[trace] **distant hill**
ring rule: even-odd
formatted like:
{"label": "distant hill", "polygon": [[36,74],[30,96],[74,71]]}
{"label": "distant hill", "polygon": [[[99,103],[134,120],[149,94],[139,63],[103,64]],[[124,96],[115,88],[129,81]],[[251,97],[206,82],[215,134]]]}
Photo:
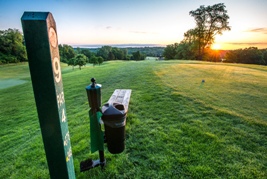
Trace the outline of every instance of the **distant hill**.
{"label": "distant hill", "polygon": [[[164,55],[163,54],[165,47],[153,45],[151,44],[125,44],[121,45],[109,45],[112,47],[116,47],[122,49],[127,49],[128,54],[131,55],[135,52],[139,51],[141,53],[146,55],[147,56],[159,57]],[[88,49],[92,52],[95,53],[99,52],[97,51],[103,46],[99,45],[81,45],[77,47],[74,46],[74,50],[77,50],[77,48],[84,49]]]}

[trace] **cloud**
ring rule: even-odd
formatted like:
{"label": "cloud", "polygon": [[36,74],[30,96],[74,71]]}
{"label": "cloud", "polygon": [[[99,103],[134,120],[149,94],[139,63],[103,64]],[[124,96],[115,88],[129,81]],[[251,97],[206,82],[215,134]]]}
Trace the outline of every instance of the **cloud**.
{"label": "cloud", "polygon": [[222,44],[226,45],[224,46],[231,49],[241,48],[254,47],[263,48],[267,48],[267,42],[227,42]]}
{"label": "cloud", "polygon": [[249,32],[258,33],[262,33],[267,34],[267,28],[263,27],[261,28],[256,28],[247,30],[244,32]]}
{"label": "cloud", "polygon": [[108,30],[113,28],[110,26],[106,26],[106,30],[107,28]]}
{"label": "cloud", "polygon": [[267,42],[240,42],[242,43],[238,42],[228,42],[230,43],[226,43],[224,44],[237,45],[267,45]]}

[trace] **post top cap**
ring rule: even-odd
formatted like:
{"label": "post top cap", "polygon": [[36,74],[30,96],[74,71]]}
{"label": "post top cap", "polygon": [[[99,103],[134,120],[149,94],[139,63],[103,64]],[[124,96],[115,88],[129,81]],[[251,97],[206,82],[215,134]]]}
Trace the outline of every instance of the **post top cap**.
{"label": "post top cap", "polygon": [[24,20],[46,20],[49,14],[52,14],[49,12],[33,12],[25,11],[21,19]]}
{"label": "post top cap", "polygon": [[91,78],[91,82],[94,83],[95,83],[96,79],[95,78]]}

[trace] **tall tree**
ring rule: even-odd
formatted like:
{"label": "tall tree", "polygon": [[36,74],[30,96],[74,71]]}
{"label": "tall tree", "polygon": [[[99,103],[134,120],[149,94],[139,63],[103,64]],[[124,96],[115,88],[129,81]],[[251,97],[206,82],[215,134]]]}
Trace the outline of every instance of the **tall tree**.
{"label": "tall tree", "polygon": [[190,11],[189,14],[193,17],[194,17],[196,23],[196,27],[194,30],[195,35],[197,36],[198,48],[198,59],[201,60],[204,54],[204,49],[212,45],[217,34],[221,35],[223,31],[227,30],[231,30],[230,26],[229,25],[229,17],[227,14],[226,6],[222,3],[219,3],[214,5],[205,7],[206,6],[201,6],[197,9],[193,11]]}
{"label": "tall tree", "polygon": [[112,49],[112,53],[113,53],[116,60],[124,60],[126,58],[125,51],[122,49],[116,48],[118,47],[113,47]]}
{"label": "tall tree", "polygon": [[[90,59],[90,63],[94,64],[93,65],[94,67],[97,63],[98,65],[98,57],[94,56]],[[104,58],[102,57],[101,57],[102,59]]]}
{"label": "tall tree", "polygon": [[78,65],[80,70],[81,70],[81,67],[85,65],[86,65],[87,59],[87,57],[86,56],[82,54],[78,54],[75,58],[75,65]]}
{"label": "tall tree", "polygon": [[262,59],[262,63],[263,65],[267,65],[267,49],[262,49],[262,55],[263,53]]}
{"label": "tall tree", "polygon": [[146,57],[145,54],[140,53],[140,51],[139,51],[132,53],[132,59],[137,61],[141,60],[145,60]]}
{"label": "tall tree", "polygon": [[99,65],[103,63],[104,59],[101,57],[97,57],[97,61]]}
{"label": "tall tree", "polygon": [[195,29],[190,29],[184,33],[184,38],[179,44],[176,49],[176,57],[179,59],[196,59],[197,55],[198,47],[198,41],[197,30]]}
{"label": "tall tree", "polygon": [[94,55],[89,49],[83,49],[79,51],[81,52],[80,53],[85,55],[87,58],[89,63],[89,59]]}
{"label": "tall tree", "polygon": [[23,44],[23,37],[21,32],[17,29],[9,29],[7,30],[0,30],[0,55],[2,63],[11,63],[15,62],[26,61],[27,60],[26,55],[26,49],[24,45]]}
{"label": "tall tree", "polygon": [[110,53],[112,51],[112,47],[110,46],[103,46],[98,50],[97,55],[97,56],[101,56],[104,60],[108,60],[109,58],[109,51]]}
{"label": "tall tree", "polygon": [[59,47],[59,51],[62,63],[63,62],[69,63],[68,62],[69,60],[75,57],[75,55],[76,55],[74,50],[72,46],[65,44],[61,45],[61,44],[57,47]]}
{"label": "tall tree", "polygon": [[72,66],[73,71],[74,69],[75,64],[76,66],[76,59],[74,58],[70,58],[72,59],[69,59],[67,63],[69,65],[67,66]]}
{"label": "tall tree", "polygon": [[115,60],[115,56],[111,50],[108,54],[108,60]]}
{"label": "tall tree", "polygon": [[167,59],[175,59],[176,53],[176,49],[178,45],[178,43],[173,44],[167,45],[165,49],[164,48],[163,56]]}

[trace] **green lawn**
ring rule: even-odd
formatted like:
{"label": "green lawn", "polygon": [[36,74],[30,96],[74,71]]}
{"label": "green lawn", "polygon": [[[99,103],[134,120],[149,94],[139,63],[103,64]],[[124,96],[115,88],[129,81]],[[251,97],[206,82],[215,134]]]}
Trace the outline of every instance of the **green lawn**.
{"label": "green lawn", "polygon": [[[81,70],[77,69],[73,70],[65,65],[62,66],[64,93],[76,175],[77,178],[193,178],[267,178],[267,66],[213,63],[193,61],[162,61],[149,60],[140,62],[125,62],[117,61],[104,63],[101,67],[88,65]],[[1,169],[0,178],[49,178],[49,174],[42,141],[27,63],[22,64],[0,66],[0,81],[11,79],[24,81],[24,83],[16,83],[12,86],[6,86],[0,83],[0,134],[1,138],[0,143],[0,165]],[[90,130],[88,112],[89,108],[85,88],[90,82],[90,77],[95,77],[98,83],[102,84],[102,103],[106,102],[114,90],[120,88],[132,89],[132,93],[126,127],[126,148],[123,153],[115,155],[110,154],[105,146],[105,153],[107,165],[104,171],[98,168],[82,173],[79,172],[79,162],[88,158],[98,159],[98,153],[90,154]]]}

